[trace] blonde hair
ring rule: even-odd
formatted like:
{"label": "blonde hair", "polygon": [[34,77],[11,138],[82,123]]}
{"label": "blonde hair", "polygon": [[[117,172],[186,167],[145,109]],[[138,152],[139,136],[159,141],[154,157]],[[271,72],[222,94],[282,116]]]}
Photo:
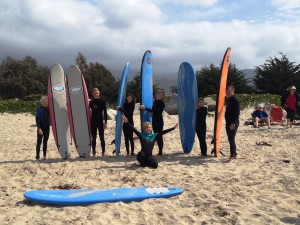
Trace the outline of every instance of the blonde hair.
{"label": "blonde hair", "polygon": [[46,96],[42,96],[40,100],[40,103],[44,101],[45,100],[46,100],[48,101],[48,97]]}
{"label": "blonde hair", "polygon": [[143,130],[145,130],[148,125],[151,125],[152,128],[152,126],[151,122],[144,122],[143,125]]}
{"label": "blonde hair", "polygon": [[100,90],[97,88],[93,88],[92,92],[93,90],[93,92],[98,91],[100,94]]}

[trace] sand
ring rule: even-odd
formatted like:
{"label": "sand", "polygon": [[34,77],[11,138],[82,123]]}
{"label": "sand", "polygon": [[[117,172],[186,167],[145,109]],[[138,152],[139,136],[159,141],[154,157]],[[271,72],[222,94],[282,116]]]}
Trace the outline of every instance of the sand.
{"label": "sand", "polygon": [[[232,163],[228,163],[229,147],[226,135],[224,131],[221,143],[222,150],[226,155],[217,159],[212,156],[201,158],[198,140],[196,140],[191,154],[183,154],[179,137],[178,129],[164,136],[165,145],[163,156],[154,156],[159,160],[159,169],[139,168],[135,156],[126,156],[123,144],[121,151],[121,156],[117,158],[112,155],[113,147],[110,143],[114,135],[114,121],[110,120],[105,134],[107,150],[106,156],[100,158],[99,151],[99,138],[97,142],[97,157],[81,160],[73,148],[71,159],[67,161],[61,160],[51,133],[48,145],[48,151],[47,160],[35,160],[36,129],[34,116],[27,114],[0,114],[0,224],[50,224],[54,225],[63,224],[67,225],[92,224],[141,224],[153,225],[164,224],[176,225],[181,224],[300,224],[300,125],[295,125],[292,129],[287,129],[279,125],[272,125],[271,129],[264,127],[257,129],[244,125],[253,109],[247,109],[242,112],[241,121],[236,140],[238,148],[238,159]],[[151,199],[140,202],[122,203],[103,203],[86,206],[70,206],[66,207],[46,205],[32,202],[23,198],[23,192],[33,189],[49,189],[66,186],[84,189],[151,186],[175,186],[184,188],[184,192],[180,195],[165,199]],[[207,117],[207,140],[209,151],[212,150],[211,140],[213,132],[213,117]],[[164,114],[165,128],[173,127],[178,117]],[[140,148],[139,141],[136,139],[136,153]],[[135,122],[139,125],[139,115],[135,114]],[[157,145],[154,150],[154,155],[158,153]]]}

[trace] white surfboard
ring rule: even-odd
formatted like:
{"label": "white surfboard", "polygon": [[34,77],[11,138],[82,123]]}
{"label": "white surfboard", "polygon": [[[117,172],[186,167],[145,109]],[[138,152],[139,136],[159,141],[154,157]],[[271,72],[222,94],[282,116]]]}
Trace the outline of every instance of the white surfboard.
{"label": "white surfboard", "polygon": [[72,137],[74,141],[76,149],[80,157],[90,157],[91,147],[90,122],[90,115],[89,100],[87,91],[84,79],[79,68],[75,65],[71,65],[68,69],[66,76],[67,98],[68,113],[69,117],[70,124]]}
{"label": "white surfboard", "polygon": [[49,110],[52,129],[56,145],[62,158],[66,159],[70,158],[71,150],[71,138],[70,127],[68,117],[66,101],[66,94],[65,79],[64,72],[60,64],[56,64],[51,67],[50,72],[48,79],[48,90]]}

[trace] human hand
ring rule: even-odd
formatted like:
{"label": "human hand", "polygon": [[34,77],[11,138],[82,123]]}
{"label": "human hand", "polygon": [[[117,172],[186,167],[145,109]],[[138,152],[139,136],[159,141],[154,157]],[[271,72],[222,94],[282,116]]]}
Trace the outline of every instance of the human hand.
{"label": "human hand", "polygon": [[144,110],[145,108],[145,107],[142,103],[140,106],[140,109]]}
{"label": "human hand", "polygon": [[121,116],[123,117],[123,122],[126,123],[128,122],[128,120],[126,116],[125,115]]}
{"label": "human hand", "polygon": [[231,126],[230,127],[229,126],[230,130],[234,130],[235,128],[235,124],[234,123],[229,125]]}
{"label": "human hand", "polygon": [[103,125],[104,130],[105,129],[107,128],[107,124],[105,122]]}
{"label": "human hand", "polygon": [[118,110],[120,107],[121,106],[116,106],[116,110]]}
{"label": "human hand", "polygon": [[37,132],[38,132],[39,135],[43,135],[43,133],[41,129],[42,128],[38,128]]}

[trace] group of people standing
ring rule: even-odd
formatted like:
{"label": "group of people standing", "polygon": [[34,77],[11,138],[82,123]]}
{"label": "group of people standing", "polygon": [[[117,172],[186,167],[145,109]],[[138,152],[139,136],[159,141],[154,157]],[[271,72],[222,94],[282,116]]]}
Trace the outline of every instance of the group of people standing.
{"label": "group of people standing", "polygon": [[[157,160],[153,156],[154,143],[157,142],[159,151],[157,155],[163,155],[163,135],[174,130],[178,127],[178,122],[171,128],[163,130],[164,126],[163,113],[165,106],[163,99],[163,89],[156,89],[154,95],[154,99],[152,108],[148,108],[141,104],[140,107],[141,110],[146,110],[153,113],[152,120],[152,124],[148,122],[144,123],[142,128],[142,132],[137,131],[134,127],[133,115],[135,107],[136,99],[132,93],[127,93],[123,107],[116,107],[123,112],[123,130],[125,142],[125,146],[127,155],[135,155],[135,147],[133,137],[134,132],[139,139],[141,144],[141,150],[137,155],[137,159],[142,167],[147,166],[154,168],[158,166]],[[105,145],[104,131],[107,127],[107,110],[105,101],[101,98],[101,94],[99,88],[94,88],[92,93],[94,99],[90,101],[91,117],[92,151],[94,157],[96,154],[96,141],[98,132],[101,144],[102,157],[106,153]],[[235,95],[235,89],[233,85],[226,88],[226,112],[225,110],[226,131],[230,147],[230,156],[229,161],[231,162],[235,160],[237,156],[235,138],[239,126],[240,104]],[[40,148],[43,141],[43,158],[46,159],[47,143],[49,136],[49,131],[50,121],[49,116],[48,101],[47,97],[41,97],[41,105],[38,109],[36,114],[37,134],[36,159],[40,159]],[[208,109],[203,98],[200,98],[195,108],[196,112],[196,133],[200,144],[201,156],[207,156],[206,129],[206,118],[208,113]],[[287,112],[288,123],[291,127],[299,99],[299,95],[295,93],[296,88],[293,86],[289,88],[289,93],[283,96],[281,100],[283,106]]]}

